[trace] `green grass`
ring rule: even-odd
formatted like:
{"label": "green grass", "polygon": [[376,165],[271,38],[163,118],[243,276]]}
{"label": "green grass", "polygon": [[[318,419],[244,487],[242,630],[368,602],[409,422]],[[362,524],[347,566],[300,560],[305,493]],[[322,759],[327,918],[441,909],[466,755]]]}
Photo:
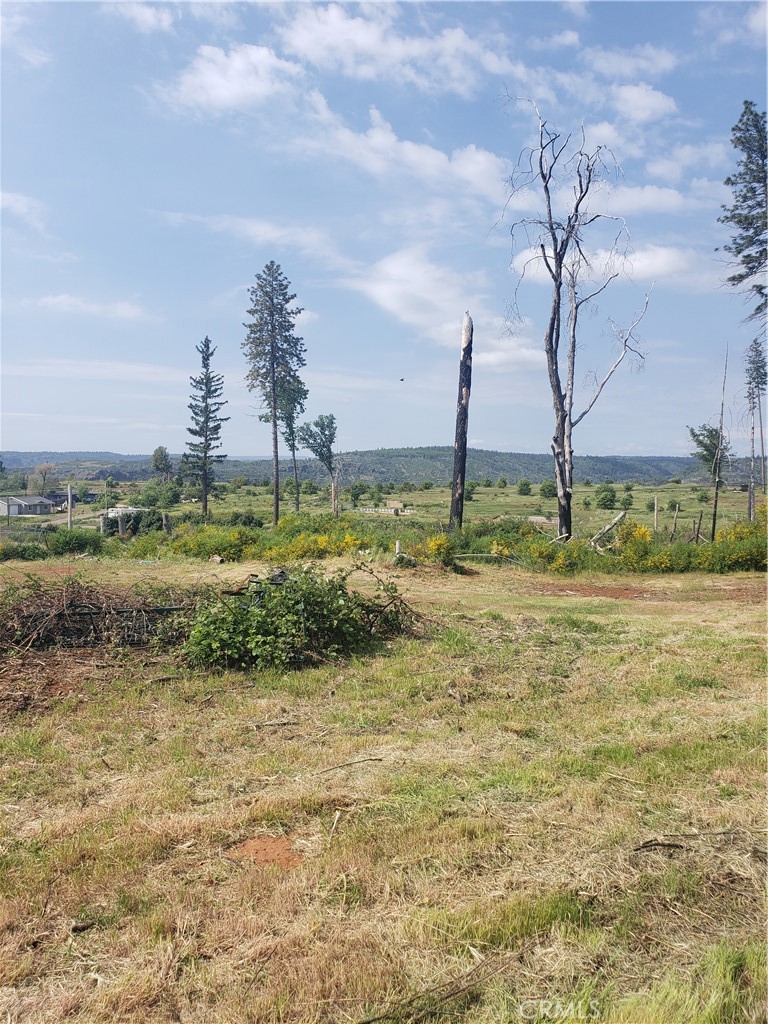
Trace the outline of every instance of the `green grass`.
{"label": "green grass", "polygon": [[[764,586],[754,574],[689,579],[580,577],[579,586],[514,569],[482,566],[470,577],[430,568],[401,575],[408,602],[429,616],[418,636],[399,638],[372,656],[295,671],[205,673],[189,669],[177,655],[153,651],[40,651],[2,664],[0,697],[27,689],[41,698],[22,711],[5,710],[0,746],[0,1007],[13,1020],[165,1024],[170,1018],[305,1023],[377,1016],[478,1024],[552,1019],[552,1007],[594,1007],[611,1024],[743,1024],[760,1021],[765,995],[761,871],[764,842]],[[122,582],[216,575],[229,586],[243,567],[141,566],[119,563]],[[238,859],[237,848],[265,837],[281,839],[301,861],[291,866]],[[93,579],[115,580],[114,567],[88,563]]]}

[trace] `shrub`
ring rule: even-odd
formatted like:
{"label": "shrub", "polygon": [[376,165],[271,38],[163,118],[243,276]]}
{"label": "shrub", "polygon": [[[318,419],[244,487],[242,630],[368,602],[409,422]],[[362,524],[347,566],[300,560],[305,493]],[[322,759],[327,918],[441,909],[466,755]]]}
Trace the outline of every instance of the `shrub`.
{"label": "shrub", "polygon": [[595,504],[597,508],[608,510],[615,509],[617,497],[616,491],[611,483],[606,482],[599,485],[595,490]]}
{"label": "shrub", "polygon": [[427,538],[424,542],[413,547],[411,553],[417,560],[436,562],[446,566],[454,565],[455,558],[455,548],[451,538],[442,533]]}
{"label": "shrub", "polygon": [[495,486],[499,489],[503,489],[507,487],[507,479],[502,476],[497,481]]}
{"label": "shrub", "polygon": [[539,493],[540,497],[547,499],[557,498],[557,487],[554,481],[548,479],[541,482],[539,489]]}
{"label": "shrub", "polygon": [[30,561],[44,559],[48,556],[46,550],[41,544],[29,542],[21,542],[8,541],[4,542],[0,542],[0,561],[15,560]]}
{"label": "shrub", "polygon": [[633,505],[633,495],[630,493],[625,493],[619,500],[619,507],[626,510],[630,509]]}
{"label": "shrub", "polygon": [[531,482],[526,478],[521,478],[518,483],[517,487],[517,491],[518,495],[525,496],[530,496],[532,489]]}
{"label": "shrub", "polygon": [[292,571],[278,586],[269,582],[253,586],[242,594],[219,599],[200,608],[196,615],[185,650],[191,663],[204,666],[268,669],[290,669],[313,663],[337,659],[370,647],[378,638],[401,631],[405,623],[404,607],[393,585],[385,585],[383,597],[370,600],[347,588],[347,577],[341,573],[326,579],[313,568]]}
{"label": "shrub", "polygon": [[94,530],[78,529],[60,530],[49,533],[46,537],[46,544],[49,554],[56,555],[83,553],[97,554],[101,552],[103,541],[102,536]]}
{"label": "shrub", "polygon": [[214,526],[195,526],[191,524],[184,524],[176,530],[170,545],[171,550],[175,553],[195,558],[209,558],[215,554],[228,561],[238,561],[242,559],[246,548],[258,544],[260,537],[259,530],[237,527],[228,529]]}

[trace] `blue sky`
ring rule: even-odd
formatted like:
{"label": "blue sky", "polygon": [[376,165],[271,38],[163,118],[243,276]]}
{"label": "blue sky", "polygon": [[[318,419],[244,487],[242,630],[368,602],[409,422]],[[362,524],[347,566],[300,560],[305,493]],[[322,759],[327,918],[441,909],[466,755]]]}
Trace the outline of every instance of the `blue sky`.
{"label": "blue sky", "polygon": [[729,271],[717,250],[730,236],[716,218],[732,197],[722,180],[736,168],[729,134],[747,98],[764,110],[766,89],[765,3],[501,2],[462,3],[2,3],[2,449],[181,451],[187,439],[189,376],[199,368],[195,346],[207,334],[217,347],[214,365],[224,376],[230,421],[223,429],[224,450],[233,456],[267,453],[270,429],[258,420],[258,397],[246,391],[243,340],[249,287],[268,260],[279,262],[301,306],[309,399],[305,418],[331,412],[337,416],[339,450],[452,444],[462,319],[468,309],[476,327],[469,443],[497,450],[548,452],[552,428],[551,404],[541,344],[550,295],[539,274],[529,272],[517,293],[519,319],[508,315],[526,253],[522,238],[513,250],[511,224],[538,211],[538,197],[526,189],[510,196],[509,178],[537,126],[529,100],[563,133],[585,131],[588,144],[609,146],[621,175],[607,177],[592,208],[627,222],[630,249],[621,273],[584,322],[577,377],[588,396],[589,374],[606,370],[614,355],[611,323],[630,323],[653,284],[648,312],[638,330],[645,368],[622,366],[575,435],[576,454],[681,454],[690,450],[686,428],[717,416],[725,343],[731,344],[728,424],[737,451],[746,452],[741,358],[751,336],[744,300],[722,284]]}

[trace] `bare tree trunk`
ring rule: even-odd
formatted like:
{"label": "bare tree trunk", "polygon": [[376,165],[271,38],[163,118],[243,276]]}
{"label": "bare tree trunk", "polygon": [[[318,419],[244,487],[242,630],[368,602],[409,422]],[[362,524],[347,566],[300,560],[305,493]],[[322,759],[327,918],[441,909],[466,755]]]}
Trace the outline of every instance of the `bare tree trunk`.
{"label": "bare tree trunk", "polygon": [[295,446],[292,450],[292,455],[293,475],[295,487],[294,504],[296,513],[299,514],[300,509],[299,481]]}
{"label": "bare tree trunk", "polygon": [[278,525],[280,508],[279,451],[278,416],[275,357],[273,351],[271,360],[270,401],[270,412],[272,431],[273,492],[273,526]]}
{"label": "bare tree trunk", "polygon": [[723,442],[724,416],[724,406],[728,359],[728,345],[726,350],[721,399],[721,404],[719,424],[718,445],[713,470],[715,481],[715,489],[713,507],[713,512],[711,534],[711,542],[715,542],[716,532],[718,502],[720,483],[720,472]]}
{"label": "bare tree trunk", "polygon": [[754,521],[755,515],[755,418],[754,397],[750,403],[750,472],[748,496],[748,518],[750,522]]}
{"label": "bare tree trunk", "polygon": [[332,513],[335,518],[339,518],[338,493],[338,486],[339,470],[337,466],[331,474],[331,497]]}
{"label": "bare tree trunk", "polygon": [[464,495],[466,469],[468,416],[471,386],[473,335],[473,322],[467,310],[464,315],[462,330],[460,363],[454,451],[454,462],[449,526],[450,530],[461,529],[463,521]]}
{"label": "bare tree trunk", "polygon": [[760,442],[761,454],[761,475],[762,491],[765,496],[766,492],[766,462],[765,445],[762,412],[762,396],[759,391],[756,396],[758,408]]}

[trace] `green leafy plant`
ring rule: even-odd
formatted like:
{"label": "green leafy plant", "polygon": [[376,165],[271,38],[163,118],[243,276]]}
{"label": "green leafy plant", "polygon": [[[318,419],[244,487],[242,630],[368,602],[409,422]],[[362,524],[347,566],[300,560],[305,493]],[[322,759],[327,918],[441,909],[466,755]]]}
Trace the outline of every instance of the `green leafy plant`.
{"label": "green leafy plant", "polygon": [[540,484],[539,491],[540,498],[548,499],[557,498],[557,487],[555,481],[546,479]]}
{"label": "green leafy plant", "polygon": [[595,490],[595,506],[600,509],[611,510],[616,507],[617,495],[615,487],[609,482],[606,481],[598,486]]}
{"label": "green leafy plant", "polygon": [[401,631],[407,618],[406,609],[393,584],[379,581],[380,595],[369,599],[347,588],[348,574],[342,573],[326,578],[311,566],[282,573],[271,581],[258,581],[239,594],[223,597],[202,606],[195,617],[185,652],[192,665],[267,669],[287,669],[340,658],[371,647],[377,639]]}

